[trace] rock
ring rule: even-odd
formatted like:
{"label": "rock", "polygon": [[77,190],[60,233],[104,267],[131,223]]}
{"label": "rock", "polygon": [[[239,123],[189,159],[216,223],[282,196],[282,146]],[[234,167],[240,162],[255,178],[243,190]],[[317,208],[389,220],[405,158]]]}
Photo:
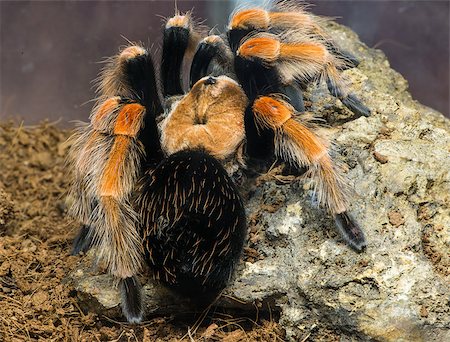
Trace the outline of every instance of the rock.
{"label": "rock", "polygon": [[[267,310],[268,306],[280,312],[280,324],[285,328],[288,339],[297,340],[307,335],[313,325],[334,331],[345,339],[391,341],[450,341],[450,313],[448,299],[450,279],[449,269],[450,223],[450,122],[439,113],[413,100],[407,90],[408,85],[401,75],[389,68],[389,63],[382,51],[369,49],[347,28],[332,23],[330,30],[338,43],[361,59],[359,67],[343,72],[353,83],[353,90],[373,112],[371,116],[352,120],[352,113],[328,93],[325,86],[313,87],[305,94],[317,116],[327,118],[331,125],[330,136],[336,143],[335,158],[348,164],[347,178],[355,190],[351,211],[366,233],[368,246],[364,253],[358,254],[349,249],[340,239],[330,218],[310,203],[310,188],[298,179],[282,185],[274,179],[262,181],[247,205],[251,237],[248,248],[257,256],[242,264],[235,279],[216,305],[232,308]],[[82,269],[75,271],[72,280],[80,296],[94,297],[99,303],[95,310],[110,310],[119,304],[119,297],[107,275],[91,275]],[[148,313],[180,312],[182,304],[174,309],[173,304],[184,302],[149,282],[146,287]]]}

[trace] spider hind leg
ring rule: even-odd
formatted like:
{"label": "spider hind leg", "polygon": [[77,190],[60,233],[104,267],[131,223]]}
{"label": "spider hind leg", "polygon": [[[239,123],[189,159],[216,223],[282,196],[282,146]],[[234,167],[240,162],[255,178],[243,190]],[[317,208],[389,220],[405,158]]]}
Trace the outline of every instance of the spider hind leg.
{"label": "spider hind leg", "polygon": [[72,246],[72,250],[71,254],[73,255],[77,255],[81,253],[85,253],[91,248],[92,244],[92,238],[90,230],[90,227],[87,225],[82,225],[82,226],[79,231],[73,242]]}
{"label": "spider hind leg", "polygon": [[356,114],[357,118],[363,116],[367,117],[370,116],[371,112],[369,108],[363,104],[361,100],[357,98],[354,94],[345,94],[339,83],[334,81],[333,78],[327,78],[327,86],[330,93],[333,96],[340,99],[343,104],[355,114]]}
{"label": "spider hind leg", "polygon": [[142,288],[136,276],[121,279],[119,283],[119,287],[121,295],[121,302],[123,315],[126,317],[128,322],[133,324],[137,324],[142,321],[144,309],[143,304],[143,299]]}
{"label": "spider hind leg", "polygon": [[348,213],[347,183],[340,170],[339,166],[334,163],[329,154],[329,143],[315,128],[312,124],[302,120],[299,116],[295,115],[295,110],[289,103],[273,95],[259,97],[253,104],[253,109],[257,123],[262,126],[269,127],[275,131],[276,154],[288,162],[299,167],[308,166],[315,186],[318,202],[334,215],[337,228],[346,242],[354,249],[360,253],[366,245],[364,234],[359,226]]}
{"label": "spider hind leg", "polygon": [[367,245],[364,234],[360,227],[350,214],[346,211],[335,215],[335,219],[336,225],[341,235],[348,245],[358,252],[364,251]]}

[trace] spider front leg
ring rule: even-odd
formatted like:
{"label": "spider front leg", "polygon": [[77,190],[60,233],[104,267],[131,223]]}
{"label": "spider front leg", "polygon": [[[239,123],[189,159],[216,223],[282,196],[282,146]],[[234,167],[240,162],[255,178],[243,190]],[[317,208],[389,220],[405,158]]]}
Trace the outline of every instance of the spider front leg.
{"label": "spider front leg", "polygon": [[118,278],[122,295],[122,310],[128,321],[135,323],[141,321],[143,315],[142,294],[136,275],[141,269],[143,254],[142,240],[139,234],[139,218],[133,206],[133,195],[136,185],[145,165],[158,163],[163,158],[155,118],[162,110],[158,94],[154,69],[151,58],[147,51],[139,46],[130,46],[112,59],[103,72],[99,81],[99,91],[102,97],[90,116],[90,124],[79,129],[75,135],[71,153],[75,178],[71,190],[72,204],[70,213],[84,224],[74,244],[75,252],[91,245],[97,247],[98,259],[104,262],[109,273]]}
{"label": "spider front leg", "polygon": [[206,76],[219,76],[224,75],[229,76],[233,76],[233,55],[231,50],[222,36],[212,35],[203,39],[198,46],[192,62],[190,73],[190,87],[192,87],[197,81]]}
{"label": "spider front leg", "polygon": [[254,102],[252,107],[258,126],[272,129],[275,133],[275,150],[277,156],[299,167],[305,166],[309,167],[309,172],[315,184],[315,192],[319,203],[327,209],[334,217],[338,228],[345,241],[354,249],[359,252],[363,251],[366,245],[364,234],[359,226],[348,213],[348,201],[346,193],[346,182],[339,169],[333,162],[328,151],[329,142],[315,131],[313,126],[305,122],[301,122],[300,117],[296,115],[293,107],[287,102],[277,96],[261,96]]}
{"label": "spider front leg", "polygon": [[328,19],[316,16],[308,13],[302,5],[290,4],[286,1],[277,3],[268,11],[262,8],[252,8],[240,10],[233,13],[229,26],[228,34],[230,45],[235,53],[242,39],[251,32],[268,32],[277,34],[282,33],[294,40],[298,37],[308,35],[312,38],[322,40],[328,51],[340,59],[344,60],[345,64],[341,65],[338,69],[343,70],[349,68],[357,67],[360,63],[358,59],[349,52],[339,48],[328,35],[323,27]]}
{"label": "spider front leg", "polygon": [[179,95],[184,94],[182,73],[183,61],[187,53],[192,53],[195,49],[200,38],[200,34],[196,29],[190,12],[183,15],[179,13],[173,17],[168,19],[164,27],[163,40],[163,48],[161,66],[161,75],[164,97]]}
{"label": "spider front leg", "polygon": [[[251,36],[243,42],[237,51],[236,61],[246,62],[250,65],[259,65],[263,75],[276,72],[281,83],[288,84],[294,82],[301,84],[324,78],[326,80],[330,93],[341,100],[343,104],[351,110],[358,116],[370,116],[370,111],[355,95],[351,94],[342,77],[338,69],[343,64],[338,59],[329,52],[323,42],[304,36],[297,41],[292,41],[285,35],[276,35],[264,33],[260,33]],[[236,71],[238,74],[243,72]]]}

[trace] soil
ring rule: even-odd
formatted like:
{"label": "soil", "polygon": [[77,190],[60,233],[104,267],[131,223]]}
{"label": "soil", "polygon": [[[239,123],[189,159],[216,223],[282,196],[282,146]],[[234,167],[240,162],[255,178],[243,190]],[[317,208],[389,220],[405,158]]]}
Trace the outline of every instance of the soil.
{"label": "soil", "polygon": [[[66,141],[70,134],[68,130],[62,130],[51,124],[45,123],[31,127],[16,126],[12,123],[0,123],[0,337],[0,341],[176,341],[184,339],[190,341],[283,341],[284,332],[274,319],[249,318],[232,316],[216,313],[205,319],[197,330],[193,331],[193,321],[180,321],[172,317],[155,317],[139,326],[113,321],[106,317],[82,311],[77,303],[76,294],[65,281],[67,274],[76,267],[77,263],[82,262],[82,256],[70,256],[71,242],[78,228],[77,224],[66,216],[65,193],[69,185],[68,171],[65,165],[65,157],[69,147]],[[321,335],[315,330],[312,336]],[[336,337],[323,332],[324,336]]]}

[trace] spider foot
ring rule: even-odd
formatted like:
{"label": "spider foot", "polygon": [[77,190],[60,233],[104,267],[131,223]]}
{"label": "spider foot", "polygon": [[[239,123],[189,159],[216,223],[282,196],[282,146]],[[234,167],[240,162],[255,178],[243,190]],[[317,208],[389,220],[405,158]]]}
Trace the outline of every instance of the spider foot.
{"label": "spider foot", "polygon": [[349,52],[344,50],[342,50],[333,45],[332,44],[329,48],[332,53],[340,58],[344,61],[344,64],[337,69],[341,70],[345,70],[357,67],[360,63],[360,60],[355,56]]}
{"label": "spider foot", "polygon": [[368,117],[371,113],[369,108],[364,105],[357,97],[353,95],[350,95],[340,100],[342,103],[354,113],[356,114],[356,118],[358,118],[362,116]]}
{"label": "spider foot", "polygon": [[143,318],[143,303],[142,288],[136,276],[120,279],[120,287],[122,308],[122,312],[128,321],[133,324],[137,324],[141,322]]}
{"label": "spider foot", "polygon": [[335,215],[335,219],[336,225],[341,235],[348,245],[357,252],[359,253],[364,251],[367,245],[365,237],[363,232],[352,216],[346,211]]}
{"label": "spider foot", "polygon": [[72,255],[77,255],[81,253],[81,252],[85,253],[91,248],[92,244],[92,239],[90,235],[90,230],[89,226],[85,225],[83,225],[75,238],[73,242],[72,249]]}

